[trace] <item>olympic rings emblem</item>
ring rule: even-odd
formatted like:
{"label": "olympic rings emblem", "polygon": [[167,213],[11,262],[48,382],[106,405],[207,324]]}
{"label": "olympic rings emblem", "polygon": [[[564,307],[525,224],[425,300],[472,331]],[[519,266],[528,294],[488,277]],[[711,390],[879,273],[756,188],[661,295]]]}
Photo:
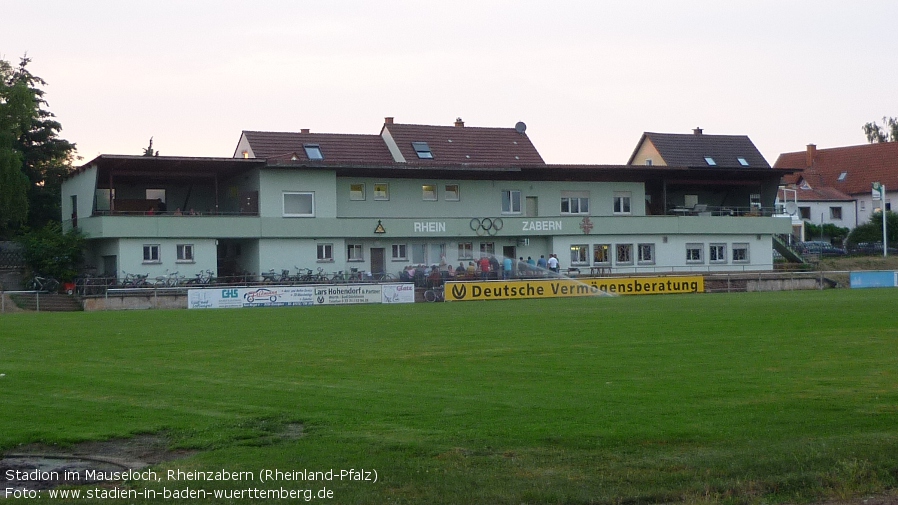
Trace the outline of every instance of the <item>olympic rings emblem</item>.
{"label": "olympic rings emblem", "polygon": [[502,218],[490,218],[486,217],[484,218],[475,218],[471,219],[470,224],[471,229],[475,231],[480,236],[487,235],[494,236],[501,230],[504,224]]}

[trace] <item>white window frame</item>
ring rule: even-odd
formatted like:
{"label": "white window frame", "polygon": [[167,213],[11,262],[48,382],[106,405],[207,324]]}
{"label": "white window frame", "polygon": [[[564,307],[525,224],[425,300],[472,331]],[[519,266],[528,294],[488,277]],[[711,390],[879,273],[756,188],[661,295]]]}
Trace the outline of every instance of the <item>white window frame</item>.
{"label": "white window frame", "polygon": [[321,149],[320,144],[304,144],[303,146],[305,153],[307,157],[310,161],[320,161],[324,159],[323,153]]}
{"label": "white window frame", "polygon": [[495,242],[480,242],[479,247],[480,255],[483,256],[484,254],[495,255]]}
{"label": "white window frame", "polygon": [[[633,248],[633,244],[615,244],[615,265],[634,265]],[[627,259],[621,259],[623,254],[626,250]]]}
{"label": "white window frame", "polygon": [[840,206],[832,206],[829,208],[830,212],[830,220],[842,220],[842,207]]}
{"label": "white window frame", "polygon": [[572,244],[570,247],[570,264],[573,266],[588,266],[589,262],[590,248],[588,244]]}
{"label": "white window frame", "polygon": [[[732,262],[742,264],[746,263],[750,263],[749,247],[749,243],[732,243]],[[744,257],[737,259],[737,251],[744,251]]]}
{"label": "white window frame", "polygon": [[[704,264],[704,244],[698,243],[686,243],[686,264]],[[690,253],[697,253],[697,258]]]}
{"label": "white window frame", "polygon": [[561,215],[589,215],[589,193],[584,191],[562,191],[561,196]]}
{"label": "white window frame", "polygon": [[176,263],[195,263],[194,250],[194,244],[176,244]]}
{"label": "white window frame", "polygon": [[654,265],[656,261],[655,258],[655,243],[641,243],[637,245],[637,258],[638,264],[643,265]]}
{"label": "white window frame", "polygon": [[334,263],[333,243],[319,243],[316,247],[316,254],[318,263]]}
{"label": "white window frame", "polygon": [[389,190],[389,183],[374,183],[374,194],[373,199],[376,201],[387,201],[390,199]]}
{"label": "white window frame", "polygon": [[[611,265],[611,244],[593,244],[593,263],[597,265]],[[604,251],[604,261],[598,260],[599,255],[599,251]]]}
{"label": "white window frame", "polygon": [[709,246],[709,250],[708,255],[709,263],[720,264],[724,264],[728,262],[726,247],[726,243],[710,243]]}
{"label": "white window frame", "polygon": [[470,260],[474,258],[473,253],[473,242],[459,242],[457,248],[458,246],[458,260]]}
{"label": "white window frame", "polygon": [[444,188],[444,201],[460,201],[460,188],[458,184],[446,184]]}
{"label": "white window frame", "polygon": [[521,214],[521,204],[522,202],[520,190],[502,190],[501,195],[502,195],[501,210],[501,214]]}
{"label": "white window frame", "polygon": [[355,201],[366,201],[366,188],[364,183],[350,183],[350,200]]}
{"label": "white window frame", "polygon": [[438,201],[437,187],[435,184],[423,184],[422,187],[422,201]]}
{"label": "white window frame", "polygon": [[356,243],[347,244],[347,262],[364,262],[364,249],[362,244]]}
{"label": "white window frame", "polygon": [[630,215],[632,207],[632,192],[614,192],[613,199],[613,215]]}
{"label": "white window frame", "polygon": [[[315,217],[315,203],[314,192],[300,191],[285,191],[282,193],[283,217]],[[288,196],[307,196],[311,199],[311,212],[307,214],[305,213],[287,213],[287,202]]]}
{"label": "white window frame", "polygon": [[407,261],[408,248],[407,244],[392,244],[391,249],[391,257],[392,261]]}
{"label": "white window frame", "polygon": [[161,263],[161,248],[160,244],[143,244],[143,264],[156,264]]}

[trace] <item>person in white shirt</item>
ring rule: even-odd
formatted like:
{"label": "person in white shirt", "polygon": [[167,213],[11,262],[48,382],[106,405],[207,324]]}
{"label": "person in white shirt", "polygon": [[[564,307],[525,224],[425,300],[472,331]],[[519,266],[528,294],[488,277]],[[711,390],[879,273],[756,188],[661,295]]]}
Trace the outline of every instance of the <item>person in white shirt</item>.
{"label": "person in white shirt", "polygon": [[550,254],[550,256],[548,260],[548,267],[550,271],[557,273],[559,270],[559,263],[557,258],[555,254]]}

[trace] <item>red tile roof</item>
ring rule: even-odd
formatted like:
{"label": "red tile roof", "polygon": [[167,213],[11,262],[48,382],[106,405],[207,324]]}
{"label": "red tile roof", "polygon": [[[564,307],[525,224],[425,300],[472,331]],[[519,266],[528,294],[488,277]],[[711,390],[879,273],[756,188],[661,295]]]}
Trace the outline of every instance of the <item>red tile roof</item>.
{"label": "red tile roof", "polygon": [[[811,166],[819,175],[816,185],[814,179],[808,178],[809,185],[816,188],[830,187],[849,195],[870,193],[872,182],[882,182],[888,190],[898,189],[898,143],[890,142],[825,149],[817,149]],[[773,168],[807,168],[807,150],[804,151],[780,154]],[[796,183],[803,174],[795,174],[784,178],[788,183]],[[846,174],[842,181],[837,180],[843,172]]]}
{"label": "red tile roof", "polygon": [[288,159],[295,154],[300,161],[309,161],[304,148],[304,144],[318,144],[324,158],[323,163],[363,162],[368,163],[393,163],[393,159],[383,139],[378,135],[336,134],[315,133],[277,132],[243,131],[256,158]]}
{"label": "red tile roof", "polygon": [[[515,128],[496,128],[457,126],[439,126],[386,123],[383,128],[389,132],[406,161],[412,163],[425,165],[432,164],[477,164],[532,165],[545,163],[525,132],[519,134]],[[412,145],[413,142],[427,142],[433,155],[433,159],[419,159]]]}

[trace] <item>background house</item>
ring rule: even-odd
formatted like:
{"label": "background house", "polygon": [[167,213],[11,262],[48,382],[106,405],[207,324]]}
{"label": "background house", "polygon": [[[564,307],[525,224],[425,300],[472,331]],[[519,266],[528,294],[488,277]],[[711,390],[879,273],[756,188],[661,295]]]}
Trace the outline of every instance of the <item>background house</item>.
{"label": "background house", "polygon": [[898,196],[898,143],[877,143],[862,145],[817,150],[816,144],[809,144],[804,151],[781,154],[773,166],[777,169],[805,169],[784,176],[784,182],[799,191],[800,199],[803,198],[802,211],[808,216],[803,218],[816,224],[822,222],[850,228],[868,222],[873,213],[880,211],[881,201],[872,199],[872,183],[879,182],[886,186],[886,210],[892,210],[891,201]]}

